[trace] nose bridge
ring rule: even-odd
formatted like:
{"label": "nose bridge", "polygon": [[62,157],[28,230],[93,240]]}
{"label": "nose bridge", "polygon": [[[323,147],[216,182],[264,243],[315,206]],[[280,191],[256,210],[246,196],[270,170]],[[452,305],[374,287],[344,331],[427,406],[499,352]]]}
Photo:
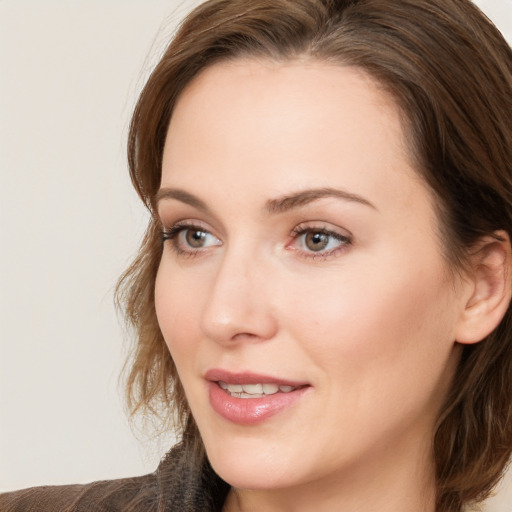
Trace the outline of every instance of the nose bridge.
{"label": "nose bridge", "polygon": [[268,282],[264,277],[266,273],[264,258],[258,258],[256,244],[246,241],[226,248],[211,285],[201,318],[201,328],[208,337],[219,342],[232,342],[236,340],[247,339],[254,341],[267,339],[273,336],[277,325],[272,312],[269,295]]}

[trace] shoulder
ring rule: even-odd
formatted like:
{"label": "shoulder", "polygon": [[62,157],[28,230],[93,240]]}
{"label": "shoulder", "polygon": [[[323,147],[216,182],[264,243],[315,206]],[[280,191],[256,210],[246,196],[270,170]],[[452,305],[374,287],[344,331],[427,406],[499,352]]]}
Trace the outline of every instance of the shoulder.
{"label": "shoulder", "polygon": [[0,494],[0,512],[113,512],[128,510],[149,512],[156,508],[158,496],[156,478],[154,474],[144,476],[117,480],[101,481],[83,485],[48,486],[36,487]]}
{"label": "shoulder", "polygon": [[118,480],[100,481],[82,485],[50,486],[29,488],[0,495],[0,512],[154,512],[158,511],[173,512],[220,512],[230,486],[217,476],[207,461],[199,462],[193,454],[194,450],[186,444],[180,443],[171,449],[161,462],[156,472],[143,476]]}

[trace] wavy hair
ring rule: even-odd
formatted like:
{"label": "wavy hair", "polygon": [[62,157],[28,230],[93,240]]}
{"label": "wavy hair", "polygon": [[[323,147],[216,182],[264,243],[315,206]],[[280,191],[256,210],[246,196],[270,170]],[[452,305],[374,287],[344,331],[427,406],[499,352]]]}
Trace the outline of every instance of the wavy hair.
{"label": "wavy hair", "polygon": [[[145,411],[158,415],[165,422],[172,418],[181,433],[201,447],[201,440],[189,409],[175,367],[157,323],[154,300],[154,286],[162,249],[161,230],[154,211],[154,197],[159,187],[164,144],[173,109],[182,91],[200,71],[221,60],[245,57],[260,57],[283,61],[303,56],[363,69],[392,95],[401,111],[409,150],[421,177],[434,194],[445,255],[453,269],[464,269],[470,247],[481,237],[504,229],[512,238],[512,50],[498,30],[470,0],[209,0],[198,7],[185,19],[143,89],[131,120],[128,145],[129,168],[135,189],[151,213],[151,219],[137,258],[120,279],[116,296],[137,336],[129,362],[126,385],[128,402],[132,412]],[[512,451],[512,368],[511,309],[500,324],[482,343],[464,346],[455,378],[441,411],[433,438],[438,512],[459,512],[465,504],[485,498],[503,473]]]}

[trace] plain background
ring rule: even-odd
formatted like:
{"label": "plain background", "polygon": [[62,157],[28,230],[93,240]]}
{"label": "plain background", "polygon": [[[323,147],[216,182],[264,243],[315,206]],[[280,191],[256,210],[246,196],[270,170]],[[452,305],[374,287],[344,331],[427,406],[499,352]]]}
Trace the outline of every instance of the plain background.
{"label": "plain background", "polygon": [[[130,115],[140,89],[178,22],[200,0],[0,0],[0,490],[7,490],[34,485],[70,483],[131,476],[152,471],[173,441],[172,434],[157,441],[134,435],[125,416],[118,379],[125,352],[126,336],[113,306],[112,293],[116,279],[134,256],[148,217],[131,188],[126,168],[125,143]],[[512,42],[512,0],[482,0],[477,2]],[[490,512],[512,512],[512,474],[497,497],[485,509]]]}

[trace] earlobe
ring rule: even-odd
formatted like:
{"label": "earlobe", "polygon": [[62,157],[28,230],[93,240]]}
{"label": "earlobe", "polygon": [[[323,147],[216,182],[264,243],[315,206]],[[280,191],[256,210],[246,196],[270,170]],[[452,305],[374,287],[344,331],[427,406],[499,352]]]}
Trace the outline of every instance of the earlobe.
{"label": "earlobe", "polygon": [[467,292],[463,309],[456,333],[456,341],[463,344],[477,343],[485,338],[498,326],[508,309],[512,294],[511,277],[511,269],[512,261],[510,239],[507,233],[503,231],[497,231],[494,237],[486,237],[480,241],[471,257],[471,266],[467,276]]}

